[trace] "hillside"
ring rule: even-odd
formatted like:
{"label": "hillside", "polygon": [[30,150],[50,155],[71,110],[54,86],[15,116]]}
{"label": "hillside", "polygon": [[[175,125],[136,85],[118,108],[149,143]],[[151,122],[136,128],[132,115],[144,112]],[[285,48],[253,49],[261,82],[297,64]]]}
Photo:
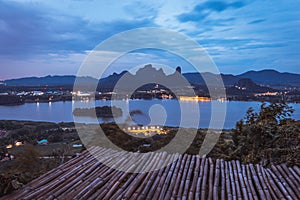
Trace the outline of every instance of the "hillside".
{"label": "hillside", "polygon": [[[238,84],[239,80],[244,79],[250,79],[256,84],[261,85],[265,85],[271,87],[300,87],[300,74],[286,73],[288,72],[283,73],[273,70],[263,70],[261,71],[249,71],[245,73],[239,75],[225,74],[221,74],[225,86],[228,87],[234,86]],[[35,77],[31,77],[15,79],[5,80],[4,83],[8,86],[44,86],[73,85],[77,76],[67,75],[65,76],[57,76]],[[196,85],[206,85],[204,80],[218,81],[219,75],[208,72],[202,73],[194,72],[192,73],[184,73],[182,74],[189,83]],[[107,77],[103,78],[99,80],[99,86],[103,89],[112,89],[121,77],[125,74],[131,78],[133,78],[138,75],[133,75],[126,71],[124,71],[119,74],[115,73]],[[148,68],[144,67],[139,70],[142,74],[143,71],[146,72],[148,78],[149,73],[156,73],[161,79],[170,78],[172,77],[169,75],[165,75],[162,70],[153,70],[149,72],[149,64]],[[79,77],[81,84],[88,85],[96,84],[97,80],[90,77]]]}
{"label": "hillside", "polygon": [[236,77],[241,78],[247,78],[252,79],[255,83],[260,84],[274,86],[300,86],[300,74],[286,73],[281,73],[275,70],[264,70],[260,71],[249,71],[245,73],[241,74]]}
{"label": "hillside", "polygon": [[[75,81],[76,77],[77,76],[72,75],[56,76],[52,76],[48,75],[50,76],[40,77],[30,77],[15,79],[5,80],[4,83],[8,86],[46,86],[46,85],[50,86],[69,85],[73,85]],[[88,84],[95,83],[96,79],[89,77],[79,77],[81,83]]]}
{"label": "hillside", "polygon": [[[182,74],[189,82],[189,83],[197,85],[206,85],[204,79],[214,80],[218,80],[219,77],[220,76],[209,72],[204,72],[206,73],[186,73]],[[240,78],[237,77],[233,75],[229,74],[221,74],[221,76],[223,80],[225,86],[232,86],[236,84],[237,84],[240,79]]]}

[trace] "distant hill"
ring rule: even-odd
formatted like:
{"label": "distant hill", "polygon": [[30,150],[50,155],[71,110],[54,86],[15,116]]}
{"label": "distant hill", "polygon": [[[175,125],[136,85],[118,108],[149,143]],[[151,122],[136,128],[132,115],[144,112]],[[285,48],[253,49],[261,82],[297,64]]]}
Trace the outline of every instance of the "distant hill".
{"label": "distant hill", "polygon": [[[76,78],[77,77],[72,75],[58,76],[49,76],[51,75],[44,77],[30,77],[15,79],[5,80],[4,83],[8,86],[55,86],[66,85],[71,86],[73,85]],[[97,80],[93,78],[89,77],[79,77],[79,78],[83,84],[88,84],[95,83]]]}
{"label": "distant hill", "polygon": [[[300,74],[287,73],[287,72],[282,73],[275,70],[263,70],[259,71],[249,71],[245,73],[238,75],[225,74],[221,74],[224,84],[226,87],[237,85],[240,79],[244,79],[245,78],[250,79],[255,82],[254,83],[271,87],[279,87],[277,86],[288,87],[292,86],[295,87],[300,87]],[[192,84],[205,85],[205,83],[203,77],[205,77],[209,79],[217,79],[217,75],[210,73],[205,73],[199,74],[201,73],[186,73],[182,75]]]}
{"label": "distant hill", "polygon": [[[206,85],[205,81],[204,81],[203,77],[206,79],[213,80],[217,80],[220,76],[209,72],[204,72],[206,73],[186,73],[182,74],[186,79],[187,80],[192,84],[199,85]],[[240,79],[240,78],[230,74],[221,74],[221,76],[222,78],[225,86],[232,86],[237,84]]]}
{"label": "distant hill", "polygon": [[119,80],[123,75],[129,73],[126,71],[121,72],[120,74],[114,73],[105,78],[103,78],[99,80],[99,84],[98,88],[99,90],[101,86],[102,91],[104,89],[105,91],[105,89],[109,90],[114,87]]}
{"label": "distant hill", "polygon": [[123,91],[127,90],[129,91],[133,91],[137,89],[142,90],[149,90],[158,84],[157,87],[161,87],[165,86],[174,88],[174,87],[178,88],[179,87],[184,87],[184,85],[188,87],[190,85],[183,77],[180,73],[180,69],[171,74],[166,75],[162,69],[157,69],[150,64],[149,64],[139,69],[133,74],[127,71],[124,71],[119,74],[115,73],[105,78],[99,80],[98,91],[102,91],[106,89],[113,89],[116,85],[116,91]]}
{"label": "distant hill", "polygon": [[[251,79],[255,84],[268,86],[269,87],[288,87],[292,86],[296,87],[300,87],[300,74],[286,73],[281,73],[277,71],[273,70],[264,70],[260,71],[249,71],[245,73],[239,75],[225,74],[221,74],[225,86],[228,87],[236,86],[241,79]],[[75,76],[69,75],[67,76],[57,76],[35,77],[31,77],[16,79],[5,80],[4,83],[8,86],[52,86],[67,85],[72,86],[76,78]],[[203,73],[196,73],[184,73],[182,74],[189,83],[196,85],[206,85],[204,79],[209,80],[210,83],[218,82],[220,76],[212,73],[207,72]],[[124,71],[119,74],[115,73],[105,78],[100,79],[98,88],[100,87],[103,89],[109,89],[113,88],[118,81],[125,75],[131,78],[135,76],[126,71]],[[167,77],[172,78],[172,76],[166,76],[162,70],[155,70],[148,66],[148,69],[146,66],[143,68],[141,68],[139,73],[145,73],[145,75],[141,74],[147,79],[152,77],[153,73],[157,75],[155,76],[160,78]],[[99,80],[89,77],[79,77],[81,84],[88,85],[94,85]]]}
{"label": "distant hill", "polygon": [[300,74],[286,73],[281,73],[275,70],[264,70],[260,71],[249,71],[245,73],[241,74],[236,77],[241,78],[248,78],[254,81],[255,83],[260,84],[272,86],[300,86]]}
{"label": "distant hill", "polygon": [[241,78],[236,85],[231,87],[228,87],[226,91],[227,91],[227,94],[237,95],[238,94],[245,94],[258,93],[271,92],[275,91],[275,90],[269,87],[262,86],[258,85],[251,80],[252,79],[246,78]]}

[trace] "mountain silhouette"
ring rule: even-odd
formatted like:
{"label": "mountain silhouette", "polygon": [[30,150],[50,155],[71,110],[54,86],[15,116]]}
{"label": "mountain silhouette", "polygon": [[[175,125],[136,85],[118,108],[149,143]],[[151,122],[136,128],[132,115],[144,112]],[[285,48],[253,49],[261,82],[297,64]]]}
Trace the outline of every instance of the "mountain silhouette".
{"label": "mountain silhouette", "polygon": [[275,70],[272,70],[268,69],[270,70],[253,71],[249,71],[245,73],[239,75],[236,77],[243,78],[248,78],[254,81],[255,83],[260,84],[274,86],[300,86],[300,74],[286,73],[281,73]]}
{"label": "mountain silhouette", "polygon": [[[147,80],[154,83],[161,81],[173,87],[181,85],[174,80],[183,77],[191,84],[196,85],[206,85],[205,79],[206,80],[211,83],[220,81],[220,76],[209,72],[201,73],[196,72],[192,73],[180,73],[182,68],[177,68],[173,74],[167,75],[164,73],[162,69],[157,69],[149,64],[138,70],[135,75],[127,71],[124,71],[120,73],[114,73],[107,77],[98,80],[91,77],[79,77],[77,78],[82,85],[94,85],[98,83],[98,89],[111,90],[119,81],[122,77],[132,81],[129,81],[125,86],[136,80]],[[273,70],[262,70],[260,71],[249,71],[239,75],[225,74],[221,74],[222,79],[226,87],[231,87],[237,85],[240,80],[245,78],[250,79],[257,85],[264,85],[270,87],[300,87],[300,74],[288,73],[287,72],[283,73]],[[73,85],[76,78],[76,76],[69,75],[65,76],[56,76],[34,77],[30,77],[15,79],[6,80],[2,82],[8,86],[46,86]]]}

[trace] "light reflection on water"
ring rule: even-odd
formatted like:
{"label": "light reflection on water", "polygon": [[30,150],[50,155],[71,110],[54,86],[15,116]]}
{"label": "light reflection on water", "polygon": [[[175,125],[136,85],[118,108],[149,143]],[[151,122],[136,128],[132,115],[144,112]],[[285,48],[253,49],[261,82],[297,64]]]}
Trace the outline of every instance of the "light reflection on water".
{"label": "light reflection on water", "polygon": [[[61,102],[39,103],[27,103],[22,105],[12,106],[0,106],[0,120],[24,120],[39,121],[62,122],[70,122],[74,121],[72,113],[72,106],[76,107],[93,107],[94,103],[98,106],[110,106],[112,102],[105,100],[97,100],[96,102],[90,101],[71,101]],[[180,111],[179,102],[176,100],[162,100],[154,99],[152,100],[134,100],[115,102],[114,105],[118,105],[123,109],[125,107],[129,107],[129,111],[140,110],[143,114],[136,114],[132,115],[133,120],[138,124],[147,125],[151,122],[149,115],[149,111],[153,105],[158,106],[159,110],[164,109],[167,115],[163,117],[162,112],[151,112],[150,114],[154,119],[157,118],[154,123],[165,123],[159,125],[178,126],[180,123]],[[233,128],[236,122],[237,121],[244,117],[246,112],[249,107],[252,107],[257,110],[260,106],[260,102],[249,102],[233,101],[231,102],[216,102],[221,104],[226,103],[227,105],[227,112],[224,129]],[[209,124],[211,115],[211,102],[192,102],[188,101],[186,102],[180,102],[184,109],[188,110],[191,114],[185,117],[186,124],[190,121],[196,112],[192,109],[192,104],[198,103],[200,111],[200,119],[199,128],[207,128]],[[300,120],[300,104],[289,104],[296,110],[292,117],[295,119]],[[89,123],[97,121],[87,117],[76,117],[82,122]],[[115,120],[118,122],[125,122],[128,116],[123,116]],[[101,119],[100,117],[99,122],[108,122],[112,119]],[[160,118],[165,118],[165,120],[160,120]]]}

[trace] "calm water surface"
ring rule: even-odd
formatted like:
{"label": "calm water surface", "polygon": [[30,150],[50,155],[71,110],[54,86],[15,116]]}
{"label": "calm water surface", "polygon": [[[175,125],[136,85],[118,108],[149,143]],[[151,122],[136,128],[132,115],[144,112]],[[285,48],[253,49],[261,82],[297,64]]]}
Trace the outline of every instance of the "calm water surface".
{"label": "calm water surface", "polygon": [[[184,119],[181,119],[181,112],[178,100],[162,100],[154,99],[152,100],[142,100],[116,101],[114,103],[117,107],[121,107],[123,111],[127,109],[130,111],[134,111],[139,110],[138,114],[132,115],[133,121],[138,124],[148,125],[153,124],[157,125],[178,126],[180,125],[180,121],[183,120],[186,127],[197,127],[195,124],[189,122],[194,120],[196,112],[193,107],[198,104],[200,112],[200,117],[198,127],[203,128],[208,128],[211,118],[211,102],[180,102],[183,107],[183,109],[189,114],[184,116]],[[96,100],[98,101],[75,101],[44,103],[31,103],[15,106],[0,106],[0,120],[25,120],[38,121],[61,122],[71,122],[75,120],[72,113],[73,108],[82,107],[93,107],[94,103],[98,106],[111,105],[111,101]],[[226,117],[224,125],[224,129],[229,129],[234,127],[236,122],[245,116],[245,114],[248,108],[252,107],[257,111],[261,102],[247,102],[233,101],[231,102],[215,102],[218,104],[226,104],[227,109],[226,113]],[[294,119],[300,120],[300,104],[288,104],[296,110],[293,116]],[[80,122],[91,123],[95,122],[95,119],[88,117],[76,117],[75,121]],[[123,112],[123,116],[115,119],[115,121],[121,123],[127,122],[130,117]],[[99,118],[98,121],[102,123],[111,121],[114,119],[103,119]]]}

